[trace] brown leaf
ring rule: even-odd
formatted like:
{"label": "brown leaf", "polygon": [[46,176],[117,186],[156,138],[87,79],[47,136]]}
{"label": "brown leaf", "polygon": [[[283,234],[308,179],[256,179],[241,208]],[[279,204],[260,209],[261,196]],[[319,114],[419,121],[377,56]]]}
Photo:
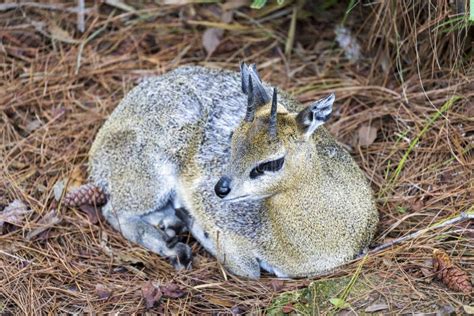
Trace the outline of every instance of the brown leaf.
{"label": "brown leaf", "polygon": [[62,221],[56,209],[52,209],[51,211],[44,216],[38,221],[39,227],[36,228],[29,232],[26,237],[27,240],[31,240],[33,239],[45,231],[51,228],[55,225]]}
{"label": "brown leaf", "polygon": [[284,285],[284,281],[282,280],[275,279],[271,281],[271,285],[274,291],[277,292],[281,291]]}
{"label": "brown leaf", "polygon": [[377,304],[373,304],[369,306],[365,309],[365,312],[370,313],[376,312],[388,309],[390,307],[387,304],[383,303],[379,303]]}
{"label": "brown leaf", "polygon": [[448,288],[452,290],[461,292],[467,295],[471,294],[472,290],[472,286],[469,275],[463,270],[458,266],[454,264],[452,260],[449,256],[445,251],[436,248],[433,252],[433,268],[437,278],[443,282]]}
{"label": "brown leaf", "polygon": [[221,29],[213,28],[208,28],[203,34],[202,39],[202,43],[204,47],[208,54],[208,55],[212,55],[212,54],[219,45],[223,34],[225,32]]}
{"label": "brown leaf", "polygon": [[122,1],[118,0],[105,0],[105,3],[116,8],[127,12],[134,13],[136,12],[136,9],[133,7],[127,4]]}
{"label": "brown leaf", "polygon": [[71,190],[79,187],[84,184],[86,180],[84,176],[84,172],[81,167],[82,166],[75,166],[69,176],[68,189]]}
{"label": "brown leaf", "polygon": [[95,291],[97,295],[100,299],[106,300],[107,299],[111,296],[112,292],[112,291],[102,284],[96,284]]}
{"label": "brown leaf", "polygon": [[222,8],[224,11],[237,9],[243,6],[247,6],[251,3],[250,2],[249,0],[231,0],[227,1],[226,0],[223,4],[222,2]]}
{"label": "brown leaf", "polygon": [[204,296],[206,300],[214,305],[226,307],[233,307],[235,303],[229,300],[223,299],[216,296],[208,295],[204,295]]}
{"label": "brown leaf", "polygon": [[420,212],[425,206],[423,201],[421,200],[417,200],[416,202],[411,205],[411,209],[415,212]]}
{"label": "brown leaf", "polygon": [[35,119],[35,120],[30,121],[26,124],[25,129],[28,133],[30,133],[36,130],[41,127],[43,123],[39,120]]}
{"label": "brown leaf", "polygon": [[425,282],[430,283],[432,280],[433,273],[428,269],[426,268],[421,267],[423,268],[420,268],[420,270],[424,278],[424,280]]}
{"label": "brown leaf", "polygon": [[358,133],[359,145],[362,146],[370,146],[375,140],[377,136],[377,128],[367,125],[363,125],[359,128]]}
{"label": "brown leaf", "polygon": [[223,23],[227,23],[227,24],[231,22],[232,22],[233,18],[233,11],[224,11],[221,16],[221,20]]}
{"label": "brown leaf", "polygon": [[97,224],[99,221],[99,214],[96,207],[93,206],[88,204],[83,204],[79,206],[80,210],[84,212],[87,216],[89,220],[92,224]]}
{"label": "brown leaf", "polygon": [[474,107],[470,106],[466,106],[464,111],[467,116],[468,117],[472,117],[470,118],[474,117]]}
{"label": "brown leaf", "polygon": [[445,304],[441,305],[437,304],[438,308],[436,311],[436,316],[447,315],[456,315],[455,312],[456,312],[456,308],[449,304]]}
{"label": "brown leaf", "polygon": [[234,305],[231,309],[232,316],[243,315],[247,312],[247,308],[243,307],[245,306],[238,305]]}
{"label": "brown leaf", "polygon": [[67,43],[72,44],[78,43],[80,41],[75,40],[67,31],[63,29],[55,23],[51,23],[48,28],[50,34],[53,39]]}
{"label": "brown leaf", "polygon": [[290,303],[286,304],[286,305],[282,307],[282,312],[286,314],[291,313],[294,309],[293,305],[291,304],[293,303]]}
{"label": "brown leaf", "polygon": [[29,210],[23,202],[19,200],[13,200],[0,214],[0,232],[4,231],[3,230],[4,223],[9,223],[16,226],[21,226],[23,222],[24,216],[32,212],[32,210]]}
{"label": "brown leaf", "polygon": [[51,114],[53,118],[53,119],[58,120],[64,118],[64,117],[66,114],[67,113],[66,108],[62,107],[54,108],[51,110]]}
{"label": "brown leaf", "polygon": [[145,298],[146,306],[147,308],[151,308],[160,300],[162,296],[162,292],[159,288],[155,287],[151,281],[147,281],[143,286],[142,289],[142,293],[144,300]]}
{"label": "brown leaf", "polygon": [[182,289],[176,284],[166,284],[168,285],[160,286],[160,288],[164,297],[171,298],[180,298],[186,295],[186,292]]}

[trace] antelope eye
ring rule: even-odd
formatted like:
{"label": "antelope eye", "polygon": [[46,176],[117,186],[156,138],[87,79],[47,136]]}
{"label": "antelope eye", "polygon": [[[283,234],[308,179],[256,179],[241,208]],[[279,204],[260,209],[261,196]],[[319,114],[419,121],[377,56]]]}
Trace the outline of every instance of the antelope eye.
{"label": "antelope eye", "polygon": [[279,170],[283,167],[284,161],[284,157],[278,159],[266,162],[259,164],[254,168],[251,170],[250,175],[250,179],[254,179],[264,174],[265,172],[266,171],[271,172],[275,172]]}

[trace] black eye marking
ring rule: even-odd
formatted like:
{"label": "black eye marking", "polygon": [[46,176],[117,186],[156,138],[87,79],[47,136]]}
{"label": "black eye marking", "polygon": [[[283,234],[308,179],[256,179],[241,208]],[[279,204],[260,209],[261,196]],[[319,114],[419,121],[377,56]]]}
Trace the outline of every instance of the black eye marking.
{"label": "black eye marking", "polygon": [[251,170],[250,175],[250,179],[254,179],[264,174],[265,172],[266,171],[271,172],[275,172],[279,170],[283,167],[284,161],[284,157],[271,161],[265,162],[257,165],[256,167]]}

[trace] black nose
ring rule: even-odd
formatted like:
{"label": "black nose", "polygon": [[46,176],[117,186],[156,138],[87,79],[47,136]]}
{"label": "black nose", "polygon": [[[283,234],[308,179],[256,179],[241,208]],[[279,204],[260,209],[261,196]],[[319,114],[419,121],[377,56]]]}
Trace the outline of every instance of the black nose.
{"label": "black nose", "polygon": [[230,193],[231,189],[230,188],[231,179],[229,177],[225,176],[223,176],[217,183],[215,186],[215,193],[221,198],[223,198]]}

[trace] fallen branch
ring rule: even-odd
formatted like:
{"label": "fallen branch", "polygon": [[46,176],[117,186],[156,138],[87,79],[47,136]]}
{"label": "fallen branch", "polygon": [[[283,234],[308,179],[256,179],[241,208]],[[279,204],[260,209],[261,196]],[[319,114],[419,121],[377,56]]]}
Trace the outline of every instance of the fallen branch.
{"label": "fallen branch", "polygon": [[[72,13],[77,13],[79,9],[76,7],[72,8],[70,7],[66,7],[62,4],[50,4],[31,2],[17,2],[13,3],[6,3],[0,4],[0,11],[5,11],[12,10],[25,7],[48,10],[59,11],[64,11]],[[89,13],[91,9],[84,9],[86,10],[82,10],[82,13]]]}
{"label": "fallen branch", "polygon": [[[457,216],[453,218],[447,219],[437,223],[431,226],[420,230],[408,235],[397,238],[391,241],[378,246],[368,251],[370,254],[379,252],[393,246],[401,243],[408,240],[414,239],[427,232],[434,229],[442,228],[447,226],[452,225],[465,220],[474,220],[474,208],[470,208],[472,209],[466,212],[462,212]],[[362,254],[357,257],[360,258],[366,254]]]}

